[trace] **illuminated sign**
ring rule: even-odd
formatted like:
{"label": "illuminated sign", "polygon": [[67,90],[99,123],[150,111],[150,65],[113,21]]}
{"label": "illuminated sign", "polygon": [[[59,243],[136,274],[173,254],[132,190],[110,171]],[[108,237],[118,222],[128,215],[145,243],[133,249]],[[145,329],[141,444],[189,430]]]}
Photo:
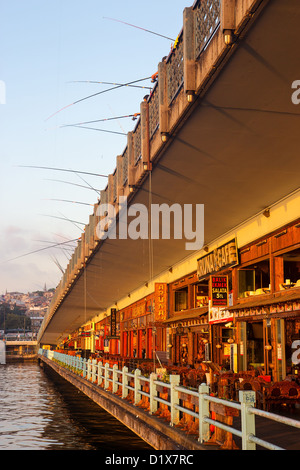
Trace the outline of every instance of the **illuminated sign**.
{"label": "illuminated sign", "polygon": [[227,307],[228,305],[228,276],[226,276],[214,275],[210,277],[211,297],[211,306],[214,307]]}
{"label": "illuminated sign", "polygon": [[168,301],[168,285],[165,283],[155,283],[155,322],[159,322],[167,319]]}
{"label": "illuminated sign", "polygon": [[111,309],[110,322],[110,334],[109,339],[116,339],[120,338],[117,336],[117,310],[114,308]]}
{"label": "illuminated sign", "polygon": [[228,268],[234,266],[238,264],[238,256],[236,239],[234,239],[229,242],[217,248],[213,251],[202,257],[197,260],[197,271],[198,279],[200,280],[204,278],[209,274],[213,274],[223,269]]}

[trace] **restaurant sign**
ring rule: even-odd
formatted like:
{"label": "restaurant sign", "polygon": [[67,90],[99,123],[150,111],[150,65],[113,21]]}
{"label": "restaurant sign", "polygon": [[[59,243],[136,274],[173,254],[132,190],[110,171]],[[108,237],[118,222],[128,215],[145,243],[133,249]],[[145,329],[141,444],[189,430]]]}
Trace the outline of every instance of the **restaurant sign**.
{"label": "restaurant sign", "polygon": [[232,239],[232,240],[225,244],[217,248],[211,252],[197,260],[197,271],[198,279],[200,280],[204,278],[209,274],[213,274],[223,269],[227,268],[232,267],[238,264],[238,257],[237,244],[236,239]]}
{"label": "restaurant sign", "polygon": [[168,287],[166,283],[155,283],[155,322],[160,322],[167,319],[168,299]]}
{"label": "restaurant sign", "polygon": [[211,303],[212,307],[227,307],[228,305],[229,294],[228,289],[228,276],[224,275],[223,276],[219,275],[212,275],[211,277],[210,275]]}
{"label": "restaurant sign", "polygon": [[106,337],[109,339],[119,339],[119,336],[117,336],[117,309],[113,308],[111,309],[110,322],[110,336]]}
{"label": "restaurant sign", "polygon": [[226,307],[216,307],[212,305],[212,300],[209,300],[209,310],[208,315],[210,324],[217,323],[221,323],[228,322],[233,320],[233,312],[229,311]]}

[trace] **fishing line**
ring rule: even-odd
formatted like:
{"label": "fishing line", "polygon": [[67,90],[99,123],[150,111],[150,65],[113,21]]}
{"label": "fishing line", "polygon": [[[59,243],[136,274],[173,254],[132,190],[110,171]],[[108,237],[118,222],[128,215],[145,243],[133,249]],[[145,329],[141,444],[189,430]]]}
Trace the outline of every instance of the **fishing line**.
{"label": "fishing line", "polygon": [[[14,260],[19,259],[23,257],[43,251],[48,250],[46,249],[51,249],[55,247],[58,247],[65,244],[66,243],[68,243],[72,240],[70,240],[66,242],[62,242],[55,245],[49,247],[45,247],[37,250],[32,251],[27,253],[5,261],[1,262],[1,264],[3,264],[7,262],[13,261]],[[77,241],[81,239],[79,238],[77,238],[71,241]]]}
{"label": "fishing line", "polygon": [[[80,224],[85,226],[87,224],[80,222],[76,221],[62,217],[55,216],[44,214],[39,214],[42,216],[54,218],[62,220],[65,220],[75,224]],[[78,226],[77,228],[80,230],[81,230]]]}
{"label": "fishing line", "polygon": [[78,174],[77,175],[82,181],[88,185],[88,187],[96,192],[98,196],[102,196],[101,195],[100,191],[99,191],[89,184],[83,177]]}
{"label": "fishing line", "polygon": [[147,29],[131,24],[117,19],[107,17],[103,17],[104,19],[108,19],[114,21],[130,26],[144,31],[150,33],[164,38],[172,41],[176,41],[174,39],[163,35]]}
{"label": "fishing line", "polygon": [[95,189],[87,186],[86,186],[70,182],[61,180],[52,179],[48,179],[46,178],[45,180],[57,182],[59,182],[72,185],[79,187],[81,187],[87,189]]}
{"label": "fishing line", "polygon": [[51,201],[64,202],[76,204],[91,206],[93,206],[93,204],[77,201],[74,201],[62,199],[42,199],[45,200]]}
{"label": "fishing line", "polygon": [[70,81],[66,83],[85,83],[98,84],[102,84],[118,86],[123,86],[136,88],[152,90],[152,87],[143,86],[139,85],[134,85],[117,83],[111,82],[98,81],[86,80],[79,80],[75,81]]}
{"label": "fishing line", "polygon": [[127,135],[127,134],[123,132],[111,131],[102,129],[87,127],[88,126],[74,125],[70,125],[66,127],[74,127],[84,129],[93,130],[103,132],[115,134],[120,135]]}
{"label": "fishing line", "polygon": [[17,167],[30,168],[41,169],[52,170],[68,172],[84,174],[94,176],[108,178],[108,175],[105,175],[96,173],[81,171],[76,170],[59,168],[49,167],[40,166],[24,165],[17,165]]}
{"label": "fishing line", "polygon": [[96,93],[89,95],[74,102],[69,104],[70,105],[65,106],[51,115],[46,119],[46,121],[48,120],[60,112],[68,108],[69,107],[79,103],[90,98],[94,97],[107,92],[110,91],[126,86],[137,83],[144,80],[151,79],[151,77],[147,77],[145,78],[136,80],[129,82],[125,84],[118,85]]}
{"label": "fishing line", "polygon": [[114,117],[88,121],[72,124],[66,124],[58,127],[60,127],[61,128],[73,126],[82,126],[86,124],[90,124],[99,122],[103,122],[112,120],[116,120],[126,118],[132,117],[135,121],[140,114],[141,113],[134,113],[136,114],[125,115]]}

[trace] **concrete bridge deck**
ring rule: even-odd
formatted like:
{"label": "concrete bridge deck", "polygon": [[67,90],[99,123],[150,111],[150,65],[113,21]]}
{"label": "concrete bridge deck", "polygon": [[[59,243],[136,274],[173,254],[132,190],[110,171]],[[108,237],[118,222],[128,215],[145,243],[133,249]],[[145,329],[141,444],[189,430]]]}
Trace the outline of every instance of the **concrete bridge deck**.
{"label": "concrete bridge deck", "polygon": [[81,377],[43,356],[39,356],[40,363],[46,367],[50,368],[81,391],[100,406],[120,421],[155,449],[180,451],[181,450],[207,450],[218,449],[218,446],[209,447],[199,444],[195,438],[188,436],[178,429],[174,427],[170,427],[168,423],[154,416],[151,416],[141,408],[135,406],[108,391],[102,389],[96,385],[89,382],[85,379]]}
{"label": "concrete bridge deck", "polygon": [[[117,159],[116,171],[110,176],[108,186],[101,196],[101,201],[115,204],[119,195],[127,196],[128,206],[138,203],[148,207],[151,195],[151,203],[205,204],[205,243],[209,244],[225,233],[289,195],[299,187],[300,161],[298,155],[300,140],[298,129],[299,107],[292,103],[292,84],[299,76],[298,64],[294,56],[300,45],[298,30],[300,15],[300,3],[296,0],[220,0],[198,3],[184,11],[184,23],[177,47],[159,66],[158,81],[148,101],[141,103],[141,117],[134,131],[128,135],[128,146]],[[97,240],[94,234],[98,219],[95,211],[56,291],[48,314],[43,323],[38,339],[43,344],[56,344],[83,324],[87,319],[106,311],[118,301],[186,258],[185,240],[152,240],[152,248],[150,253],[148,240],[115,239]],[[213,32],[199,37],[199,31],[206,27]],[[205,4],[208,12],[202,11]]]}

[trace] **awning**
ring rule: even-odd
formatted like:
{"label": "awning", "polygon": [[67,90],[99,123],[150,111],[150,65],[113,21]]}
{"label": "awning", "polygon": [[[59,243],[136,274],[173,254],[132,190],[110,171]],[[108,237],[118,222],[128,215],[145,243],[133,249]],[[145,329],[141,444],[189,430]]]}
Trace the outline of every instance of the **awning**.
{"label": "awning", "polygon": [[297,291],[273,294],[271,298],[258,299],[254,299],[237,304],[227,308],[231,311],[235,310],[239,310],[257,307],[264,306],[286,302],[294,301],[300,299],[300,289],[297,289]]}
{"label": "awning", "polygon": [[185,320],[189,320],[197,318],[199,318],[204,315],[208,313],[208,307],[203,307],[195,309],[194,309],[187,311],[183,314],[179,315],[176,315],[164,321],[163,323],[172,323]]}

